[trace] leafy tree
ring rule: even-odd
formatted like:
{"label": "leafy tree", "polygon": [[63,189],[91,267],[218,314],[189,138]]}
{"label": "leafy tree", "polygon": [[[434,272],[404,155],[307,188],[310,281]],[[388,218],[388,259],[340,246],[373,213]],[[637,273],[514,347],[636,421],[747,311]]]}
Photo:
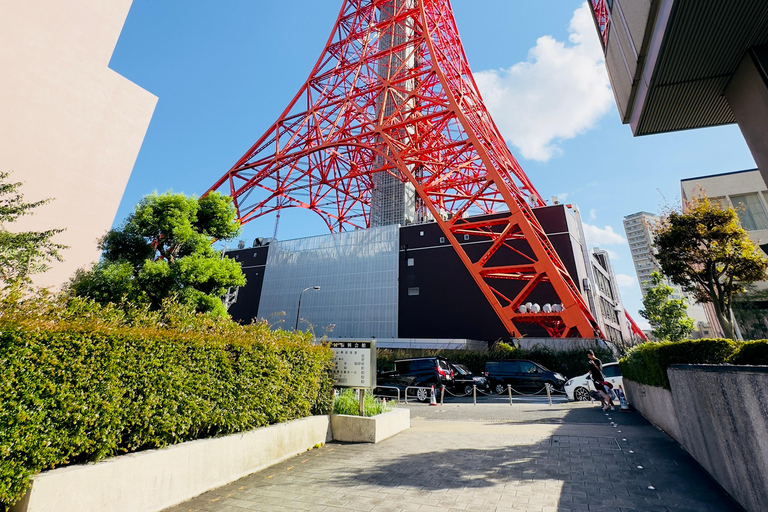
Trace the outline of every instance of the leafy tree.
{"label": "leafy tree", "polygon": [[61,233],[64,229],[53,229],[39,232],[35,231],[11,232],[5,226],[12,223],[22,216],[33,214],[35,208],[48,203],[52,199],[46,199],[31,203],[24,202],[23,195],[19,192],[22,182],[8,182],[10,172],[0,172],[0,291],[7,293],[20,290],[30,285],[32,276],[49,270],[48,263],[53,260],[63,261],[59,251],[66,249],[65,245],[55,243],[51,240],[56,234]]}
{"label": "leafy tree", "polygon": [[768,260],[749,238],[745,230],[739,226],[737,215],[733,208],[723,209],[704,198],[691,202],[688,213],[671,212],[665,219],[654,236],[657,253],[656,257],[665,275],[674,283],[680,285],[699,302],[711,302],[726,337],[733,338],[732,308],[733,296],[745,290],[746,285],[765,279]]}
{"label": "leafy tree", "polygon": [[160,308],[164,300],[175,296],[181,303],[194,307],[196,311],[227,315],[220,298],[228,288],[245,285],[245,279],[239,264],[230,258],[223,257],[212,248],[212,242],[217,239],[231,239],[239,233],[240,227],[230,198],[214,193],[199,199],[181,194],[164,193],[150,195],[141,200],[121,228],[109,231],[101,241],[102,259],[92,270],[79,270],[69,286],[73,295],[91,298],[102,304],[128,302],[135,304],[147,304],[153,310]]}
{"label": "leafy tree", "polygon": [[651,277],[652,287],[648,289],[646,295],[643,299],[644,310],[640,311],[641,315],[648,320],[653,328],[652,334],[660,340],[679,341],[688,338],[694,327],[694,321],[686,315],[687,305],[686,299],[670,299],[674,289],[664,282],[662,276],[659,272],[652,272]]}

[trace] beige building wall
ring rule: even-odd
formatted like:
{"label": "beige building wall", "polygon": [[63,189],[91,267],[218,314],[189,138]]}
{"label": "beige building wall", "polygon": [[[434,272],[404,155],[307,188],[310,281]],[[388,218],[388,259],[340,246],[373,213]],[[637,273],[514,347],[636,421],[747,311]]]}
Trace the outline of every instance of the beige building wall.
{"label": "beige building wall", "polygon": [[[732,206],[736,211],[742,226],[748,233],[751,240],[759,246],[768,245],[768,189],[759,169],[746,170],[693,178],[681,180],[681,191],[684,210],[687,201],[704,196],[725,207]],[[762,282],[757,286],[761,289],[768,288],[768,282]]]}
{"label": "beige building wall", "polygon": [[56,200],[37,210],[37,214],[6,227],[13,230],[39,230],[67,228],[55,241],[71,246],[63,254],[65,261],[35,280],[39,286],[57,286],[66,282],[75,270],[98,259],[97,241],[111,226],[154,110],[157,98],[107,67],[133,0],[69,0],[62,2],[47,0],[0,0],[0,169],[12,172],[12,180],[25,182],[21,190],[28,202],[50,197]]}

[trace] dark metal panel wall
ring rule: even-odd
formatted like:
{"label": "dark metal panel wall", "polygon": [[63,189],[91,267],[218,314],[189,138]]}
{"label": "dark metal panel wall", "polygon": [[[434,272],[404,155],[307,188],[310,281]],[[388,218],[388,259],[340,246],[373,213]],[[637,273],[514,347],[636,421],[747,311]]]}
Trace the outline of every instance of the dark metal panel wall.
{"label": "dark metal panel wall", "polygon": [[[490,341],[509,339],[508,334],[490,306],[474,284],[471,277],[450,246],[443,238],[439,228],[435,223],[402,227],[400,233],[400,264],[398,334],[399,338],[460,338]],[[571,235],[568,231],[565,206],[537,208],[533,210],[568,271],[579,285],[573,251]],[[488,248],[489,242],[478,240],[459,240],[471,256],[480,255]],[[542,305],[548,302],[553,303],[558,300],[553,291],[542,287],[529,299]],[[535,337],[547,337],[546,331],[531,324],[523,334]],[[513,252],[509,251],[502,256],[508,264],[518,263]],[[518,284],[512,281],[506,284],[513,287]]]}

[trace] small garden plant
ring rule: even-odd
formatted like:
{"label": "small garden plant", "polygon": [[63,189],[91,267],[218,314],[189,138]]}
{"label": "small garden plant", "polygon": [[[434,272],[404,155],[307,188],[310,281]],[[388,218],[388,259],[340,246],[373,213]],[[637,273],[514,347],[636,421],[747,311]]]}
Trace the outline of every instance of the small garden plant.
{"label": "small garden plant", "polygon": [[[355,390],[351,389],[344,389],[339,395],[335,397],[333,410],[335,414],[354,415],[359,415],[359,400]],[[391,406],[382,400],[373,396],[370,391],[365,391],[364,404],[364,416],[368,417],[373,416],[387,412],[391,410]]]}

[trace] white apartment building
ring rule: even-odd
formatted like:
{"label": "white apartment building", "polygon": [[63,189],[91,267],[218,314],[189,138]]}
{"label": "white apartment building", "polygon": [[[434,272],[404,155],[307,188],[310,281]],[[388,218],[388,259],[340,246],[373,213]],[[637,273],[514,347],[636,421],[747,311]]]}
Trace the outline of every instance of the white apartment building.
{"label": "white apartment building", "polygon": [[604,333],[609,340],[615,343],[625,345],[630,343],[632,339],[632,334],[627,321],[625,312],[619,291],[618,283],[607,251],[595,247],[590,256],[594,286],[593,293],[595,302],[594,307],[596,311],[598,320]]}

